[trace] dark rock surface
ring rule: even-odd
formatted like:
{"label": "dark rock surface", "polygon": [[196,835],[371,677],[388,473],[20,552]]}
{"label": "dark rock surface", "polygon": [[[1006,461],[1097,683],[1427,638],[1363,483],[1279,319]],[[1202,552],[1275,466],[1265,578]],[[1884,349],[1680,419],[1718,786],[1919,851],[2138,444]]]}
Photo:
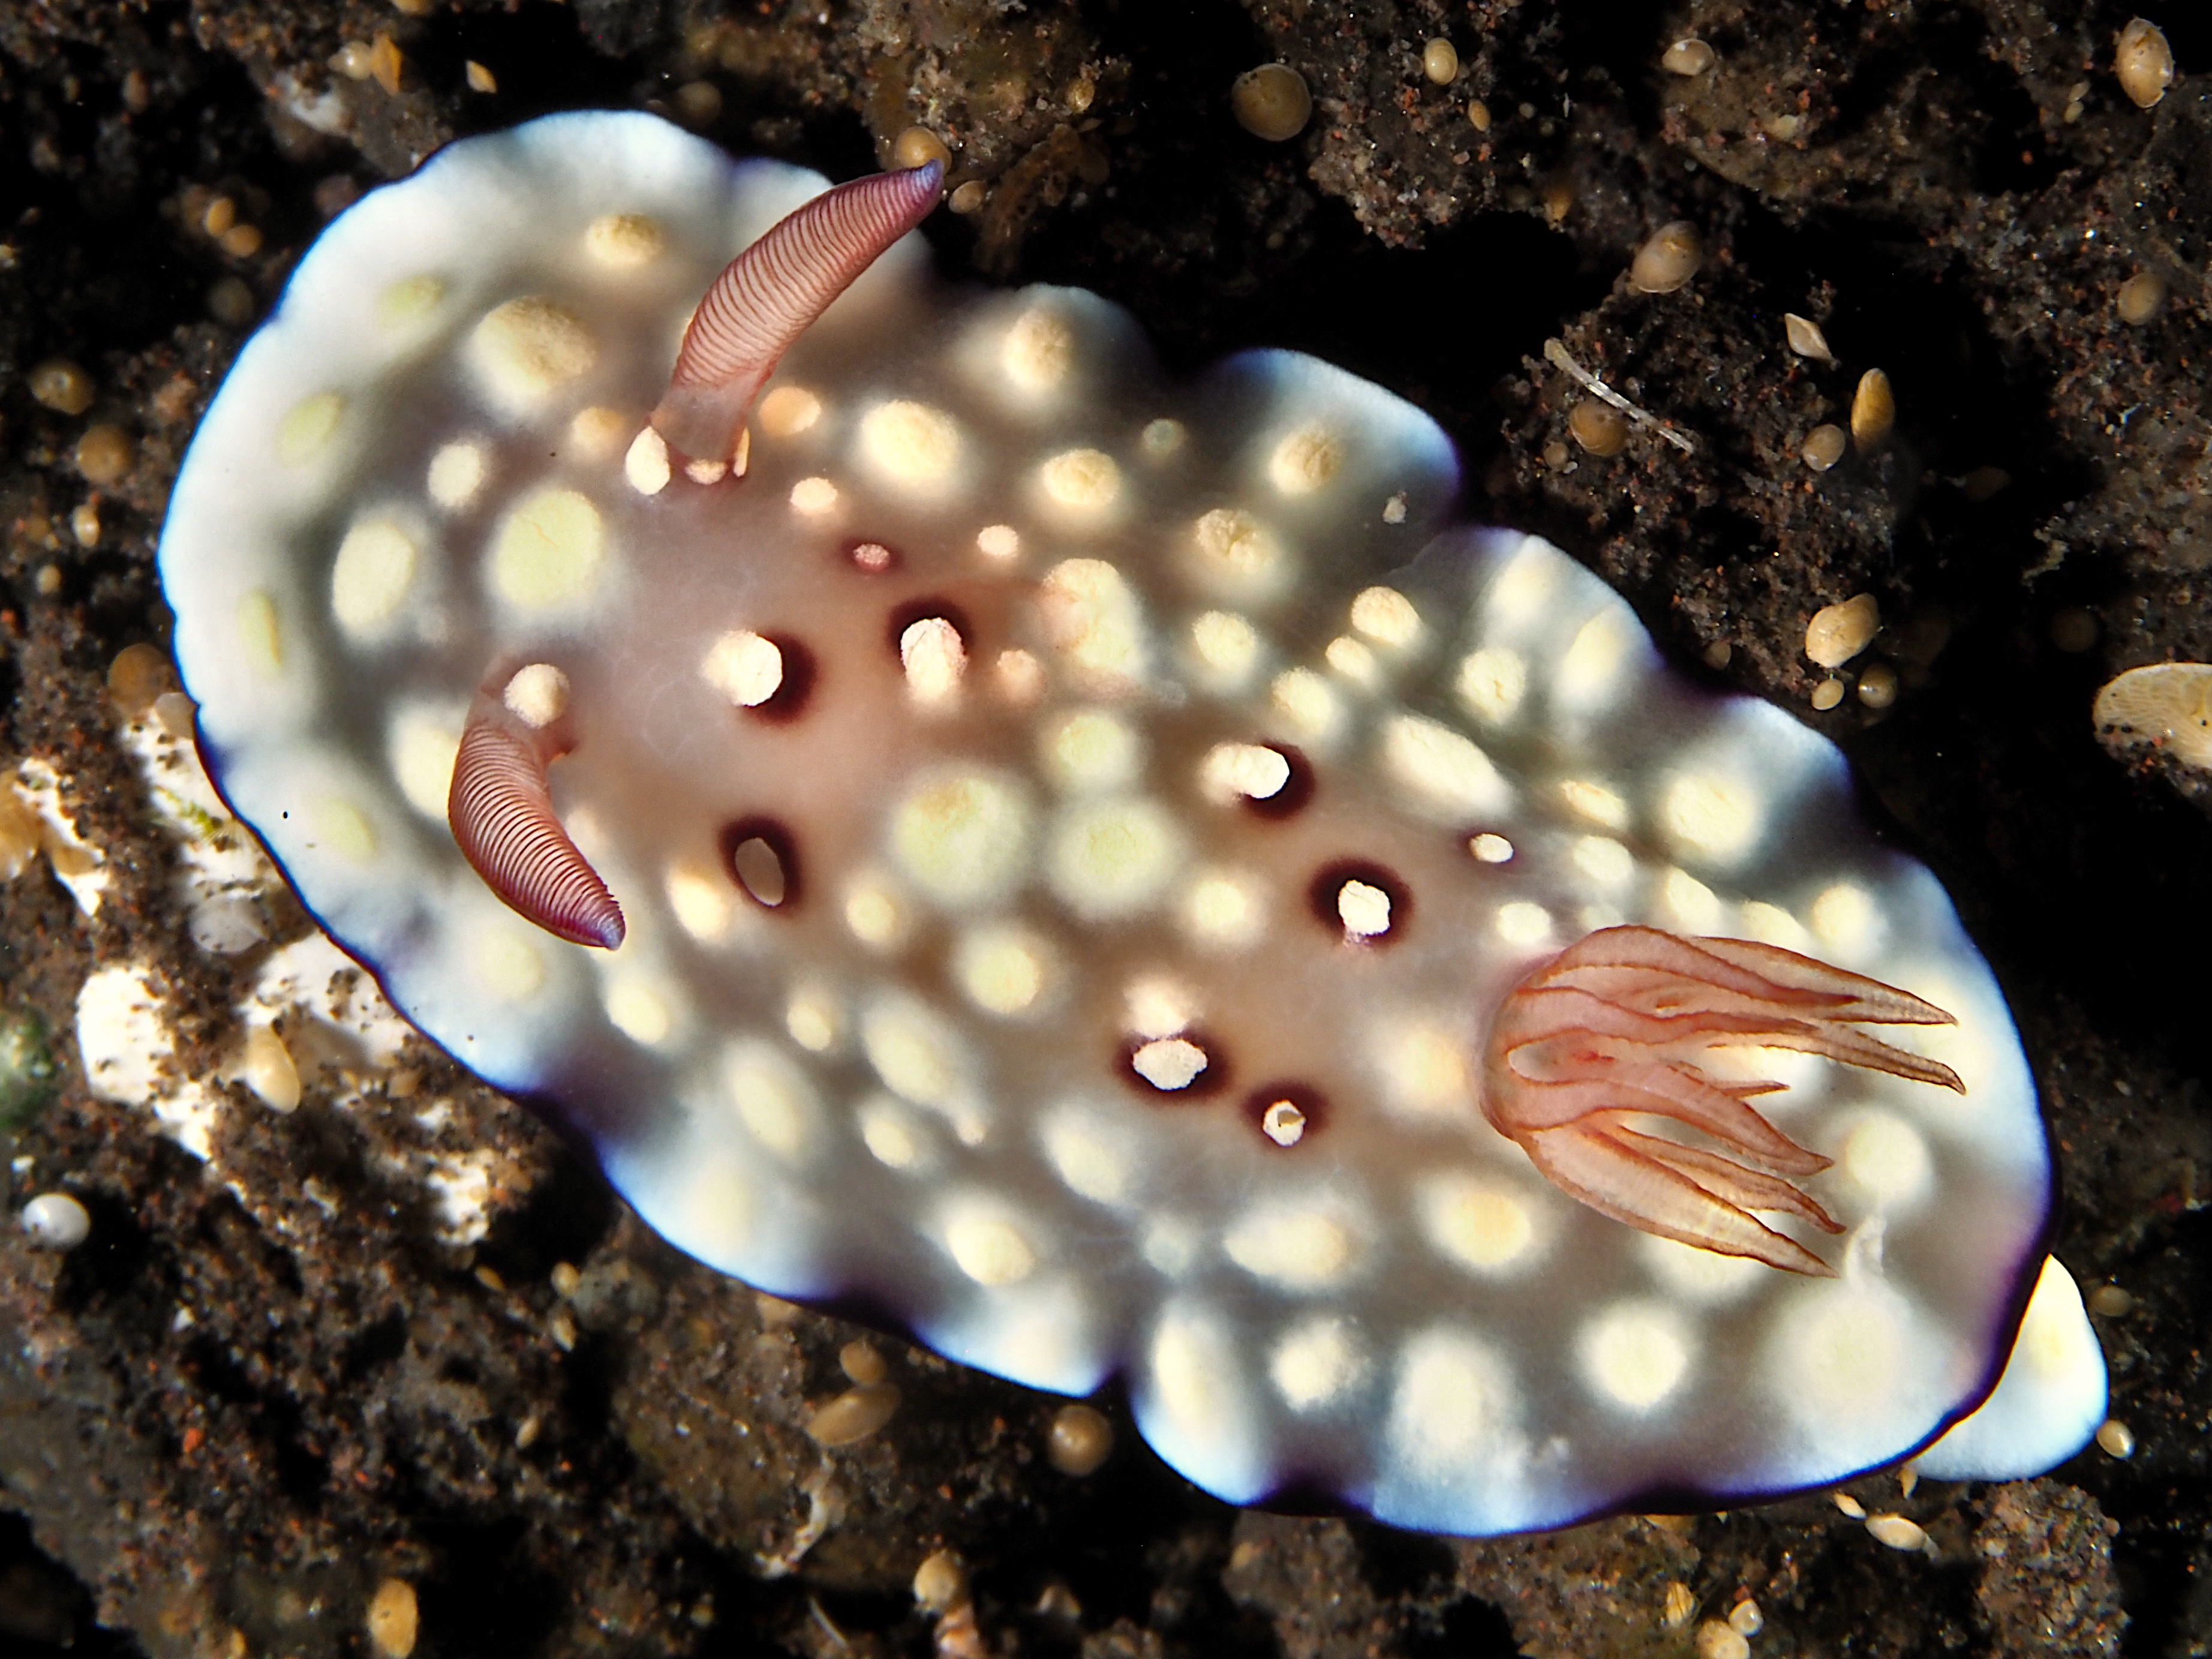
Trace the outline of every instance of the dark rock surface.
{"label": "dark rock surface", "polygon": [[[1753,1654],[2186,1655],[2212,1650],[2212,1389],[2201,1336],[2212,1305],[2203,945],[2212,935],[2212,827],[2149,760],[2131,774],[2093,740],[2090,698],[2123,667],[2212,656],[2204,266],[2212,249],[2212,33],[2196,8],[2155,8],[2183,73],[2156,108],[2137,110],[2111,73],[2124,6],[2051,0],[1540,4],[1531,0],[1249,0],[1247,10],[1132,0],[373,3],[373,0],[0,0],[0,761],[43,763],[109,881],[88,919],[37,858],[0,890],[0,1109],[8,1120],[11,1206],[60,1186],[92,1212],[93,1241],[61,1258],[0,1234],[0,1650],[167,1656],[363,1654],[377,1585],[412,1586],[423,1655],[1067,1653],[1109,1656],[1686,1654],[1747,1595],[1763,1616]],[[172,896],[176,842],[155,824],[105,677],[123,646],[166,639],[151,552],[176,461],[228,360],[326,215],[454,136],[587,104],[660,107],[727,144],[856,173],[916,120],[945,136],[984,205],[929,227],[945,270],[1089,284],[1131,307],[1179,367],[1261,342],[1327,356],[1420,402],[1462,442],[1475,510],[1546,532],[1613,582],[1685,662],[1781,703],[1846,744],[1877,811],[1942,874],[2013,998],[2068,1173],[2060,1253],[2086,1284],[2124,1286],[2099,1316],[2132,1457],[2092,1450],[2045,1480],[1990,1488],[1859,1481],[1854,1501],[1924,1528],[1926,1551],[1885,1548],[1826,1497],[1674,1522],[1624,1517],[1549,1537],[1468,1543],[1230,1510],[1190,1492],[1121,1431],[1103,1470],[1073,1479],[1044,1456],[1056,1403],[876,1339],[901,1407],[880,1433],[834,1449],[807,1436],[811,1412],[849,1387],[851,1326],[765,1300],[682,1261],[633,1221],[573,1149],[419,1043],[391,1068],[312,1056],[289,1116],[228,1090],[209,1164],[178,1149],[146,1109],[94,1097],[71,1036],[77,991],[100,967],[138,963],[173,1012],[179,1075],[219,1071],[257,958],[198,950]],[[1887,625],[1825,714],[1802,646],[1814,609],[1870,592]],[[1306,74],[1317,102],[1305,134],[1270,146],[1229,118],[1232,76],[1276,57]],[[1888,443],[1816,475],[1797,457],[1870,367],[1887,371],[1899,413]],[[1639,428],[1607,459],[1570,435],[1577,386],[1545,355],[1547,339],[1694,446]],[[1622,276],[1644,237],[1676,218],[1700,227],[1704,269],[1675,294],[1635,294]],[[938,1548],[966,1559],[973,1614],[932,1619],[907,1586]],[[58,354],[90,372],[96,401],[72,416],[33,400],[28,371]],[[456,1243],[422,1171],[468,1169],[489,1227]],[[72,458],[97,422],[135,441],[125,475],[94,487]],[[2121,320],[2119,285],[2148,271],[2167,291],[2148,321]],[[1790,354],[1783,313],[1818,321],[1838,362]],[[221,243],[205,228],[218,194],[261,236]],[[1680,36],[1715,50],[1694,77],[1660,68]],[[1455,43],[1459,79],[1424,79],[1422,43]],[[297,909],[258,919],[276,940],[306,930]]]}

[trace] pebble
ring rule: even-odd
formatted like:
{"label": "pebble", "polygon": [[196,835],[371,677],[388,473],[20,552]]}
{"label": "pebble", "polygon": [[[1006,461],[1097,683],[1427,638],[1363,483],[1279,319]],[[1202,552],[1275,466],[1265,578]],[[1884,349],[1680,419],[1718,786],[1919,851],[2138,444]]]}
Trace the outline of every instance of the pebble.
{"label": "pebble", "polygon": [[91,1224],[89,1213],[77,1199],[65,1193],[48,1192],[32,1198],[21,1211],[21,1225],[34,1246],[66,1253],[88,1238]]}
{"label": "pebble", "polygon": [[1814,663],[1826,669],[1840,666],[1862,652],[1879,631],[1881,622],[1878,601],[1872,594],[1863,592],[1817,611],[1806,627],[1804,653]]}
{"label": "pebble", "polygon": [[1865,1522],[1866,1529],[1877,1541],[1890,1548],[1902,1552],[1932,1551],[1932,1540],[1924,1529],[1909,1518],[1893,1513],[1885,1512],[1869,1516]]}
{"label": "pebble", "polygon": [[1843,457],[1846,445],[1846,438],[1843,429],[1831,422],[1814,428],[1806,437],[1801,452],[1805,465],[1817,472],[1824,472],[1833,467]]}
{"label": "pebble", "polygon": [[2117,33],[2114,70],[2124,91],[2139,108],[2148,109],[2160,102],[2175,76],[2172,53],[2164,33],[2148,20],[2138,16],[2127,22]]}
{"label": "pebble", "polygon": [[806,1421],[805,1432],[819,1444],[832,1448],[855,1443],[877,1433],[896,1415],[902,1399],[899,1389],[885,1382],[850,1388],[813,1411]]}
{"label": "pebble", "polygon": [[855,1384],[870,1386],[882,1382],[887,1373],[887,1365],[880,1352],[866,1340],[856,1340],[844,1345],[840,1352],[840,1364],[846,1376]]}
{"label": "pebble", "polygon": [[33,397],[39,404],[68,416],[82,415],[91,404],[94,397],[94,386],[89,374],[75,362],[59,357],[46,360],[33,368],[27,380]]}
{"label": "pebble", "polygon": [[1654,295],[1675,292],[1688,283],[1701,266],[1704,255],[1703,240],[1695,225],[1683,219],[1661,226],[1638,249],[1630,269],[1630,284],[1638,291]]}
{"label": "pebble", "polygon": [[723,96],[719,88],[711,82],[693,80],[678,88],[672,100],[673,110],[678,120],[688,128],[698,129],[711,125],[720,117],[723,106]]}
{"label": "pebble", "polygon": [[118,425],[103,422],[88,428],[76,443],[73,458],[79,474],[90,484],[104,487],[117,483],[129,473],[136,459],[136,446],[130,435]]}
{"label": "pebble", "polygon": [[257,1026],[248,1033],[241,1069],[242,1080],[264,1103],[283,1115],[296,1109],[302,1092],[297,1068],[283,1039],[271,1026]]}
{"label": "pebble", "polygon": [[1068,1475],[1080,1477],[1094,1473],[1110,1456],[1115,1437],[1111,1422],[1095,1408],[1081,1404],[1070,1404],[1055,1412],[1048,1435],[1048,1457],[1056,1469]]}
{"label": "pebble", "polygon": [[1082,1605],[1073,1591],[1064,1582],[1055,1578],[1048,1583],[1041,1592],[1033,1610],[1037,1615],[1070,1625],[1079,1624],[1083,1612]]}
{"label": "pebble", "polygon": [[175,681],[167,653],[147,643],[136,643],[126,647],[112,659],[106,680],[108,695],[119,711],[131,719],[139,719],[150,711],[158,697],[172,688]]}
{"label": "pebble", "polygon": [[2087,1299],[2090,1313],[2106,1317],[2122,1317],[2131,1312],[2135,1305],[2135,1299],[2129,1291],[2117,1285],[2106,1284],[2097,1286]]}
{"label": "pebble", "polygon": [[916,1603],[929,1613],[941,1614],[969,1600],[969,1577],[961,1559],[951,1551],[940,1549],[926,1558],[916,1569],[910,1587]]}
{"label": "pebble", "polygon": [[390,34],[379,33],[374,38],[370,49],[370,75],[388,95],[397,95],[400,90],[405,65],[403,54]]}
{"label": "pebble", "polygon": [[1568,423],[1571,434],[1583,451],[1601,459],[1619,455],[1626,447],[1629,437],[1629,424],[1626,417],[1611,405],[1597,399],[1588,399],[1576,404],[1569,414]]}
{"label": "pebble", "polygon": [[253,901],[241,894],[217,894],[195,907],[187,921],[187,932],[197,947],[210,954],[222,956],[240,955],[261,943],[268,936]]}
{"label": "pebble", "polygon": [[1850,430],[1855,441],[1863,453],[1877,447],[1886,440],[1893,427],[1896,411],[1894,395],[1888,378],[1881,369],[1869,369],[1859,380],[1850,410]]}
{"label": "pebble", "polygon": [[2162,307],[2167,294],[2167,287],[2163,278],[2153,272],[2145,271],[2136,274],[2120,285],[2115,298],[2116,311],[2122,321],[2130,325],[2139,326],[2152,320]]}
{"label": "pebble", "polygon": [[1231,109],[1239,125],[1254,136],[1270,142],[1285,142],[1303,131],[1311,116],[1312,97],[1304,77],[1287,65],[1278,63],[1256,67],[1238,76],[1231,87]]}
{"label": "pebble", "polygon": [[1831,364],[1834,362],[1834,356],[1820,326],[1812,320],[1796,313],[1785,313],[1784,319],[1786,340],[1791,351],[1798,356]]}
{"label": "pebble", "polygon": [[252,319],[257,307],[253,291],[241,278],[225,276],[211,286],[207,295],[207,306],[210,315],[216,321],[228,326],[242,327]]}
{"label": "pebble", "polygon": [[189,696],[180,690],[165,690],[155,698],[151,711],[165,732],[171,737],[181,740],[191,738],[195,733],[196,705]]}
{"label": "pebble", "polygon": [[952,163],[950,149],[939,136],[925,126],[911,125],[902,131],[892,143],[892,160],[901,170],[922,167],[933,160],[948,170]]}
{"label": "pebble", "polygon": [[366,1624],[370,1643],[382,1659],[407,1659],[416,1648],[419,1630],[419,1609],[415,1589],[404,1580],[387,1577],[378,1585],[368,1608]]}

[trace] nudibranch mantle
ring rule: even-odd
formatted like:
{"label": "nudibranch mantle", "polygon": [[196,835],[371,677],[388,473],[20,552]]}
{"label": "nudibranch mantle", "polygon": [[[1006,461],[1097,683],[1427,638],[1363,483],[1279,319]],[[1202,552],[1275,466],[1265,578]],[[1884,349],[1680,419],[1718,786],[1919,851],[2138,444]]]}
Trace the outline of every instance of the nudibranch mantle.
{"label": "nudibranch mantle", "polygon": [[[723,154],[647,115],[589,112],[459,143],[344,213],[313,247],[209,410],[177,485],[159,559],[208,769],[324,925],[417,1026],[477,1073],[578,1126],[642,1217],[698,1259],[786,1297],[866,1298],[945,1354],[1025,1383],[1077,1394],[1125,1374],[1144,1435],[1182,1473],[1232,1500],[1319,1489],[1401,1525],[1475,1534],[1549,1527],[1642,1502],[1735,1500],[1823,1484],[1919,1450],[1988,1395],[2040,1271],[2027,1332],[1990,1403],[1928,1455],[1954,1474],[2045,1467],[2078,1448],[2102,1416],[2104,1374],[2070,1279],[2041,1256],[2052,1177],[2033,1083],[1999,991],[1932,875],[1861,828],[1838,751],[1774,708],[1697,688],[1668,670],[1626,604],[1545,542],[1451,526],[1455,453],[1430,419],[1377,387],[1306,356],[1260,351],[1170,385],[1124,313],[1084,291],[946,292],[912,235],[890,248],[794,343],[752,410],[741,479],[690,471],[647,428],[696,300],[729,258],[825,185],[816,174]],[[1773,1048],[1703,1048],[1696,1065],[1800,1149],[1786,1170],[1839,1232],[1770,1214],[1800,1273],[1637,1231],[1551,1185],[1478,1100],[1487,1030],[1507,996],[1577,939],[1632,924],[1677,939],[1763,942],[1923,999],[1956,1023],[1883,1027],[1922,1079]],[[533,730],[568,722],[550,785],[561,823],[622,908],[619,949],[566,943],[504,906],[458,850],[447,814],[464,720],[482,690]],[[1776,1187],[1648,1116],[1637,1144]]]}

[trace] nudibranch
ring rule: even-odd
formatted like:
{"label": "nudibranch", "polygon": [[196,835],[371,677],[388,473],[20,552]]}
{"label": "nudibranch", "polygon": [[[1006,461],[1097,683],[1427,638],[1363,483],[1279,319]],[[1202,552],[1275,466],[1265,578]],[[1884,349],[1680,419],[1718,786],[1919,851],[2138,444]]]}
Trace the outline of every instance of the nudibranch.
{"label": "nudibranch", "polygon": [[2070,1455],[2102,1418],[2105,1371],[2071,1279],[2043,1255],[2054,1184],[2033,1081],[2000,992],[1933,876],[1862,826],[1838,751],[1778,709],[1678,678],[1621,599],[1544,541],[1455,525],[1455,454],[1434,422],[1382,389],[1307,356],[1261,350],[1171,384],[1124,313],[1083,290],[947,291],[911,234],[938,185],[922,171],[850,185],[723,153],[646,114],[576,113],[457,143],[332,223],[220,390],[179,478],[159,556],[206,765],[319,920],[418,1027],[476,1073],[580,1129],[638,1212],[695,1257],[783,1297],[865,1302],[945,1355],[1039,1388],[1080,1395],[1121,1374],[1144,1436],[1176,1470],[1231,1500],[1322,1492],[1400,1525],[1472,1534],[1543,1528],[1629,1506],[1732,1502],[1818,1486],[1914,1454],[1932,1474],[2017,1474]]}

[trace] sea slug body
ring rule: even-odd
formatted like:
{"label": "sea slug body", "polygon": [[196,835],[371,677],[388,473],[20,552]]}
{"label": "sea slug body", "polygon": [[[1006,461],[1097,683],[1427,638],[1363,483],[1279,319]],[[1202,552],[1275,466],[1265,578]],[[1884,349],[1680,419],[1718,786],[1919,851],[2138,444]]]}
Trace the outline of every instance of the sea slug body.
{"label": "sea slug body", "polygon": [[[1319,1487],[1395,1524],[1477,1534],[1558,1525],[1664,1494],[1723,1503],[1818,1486],[1911,1454],[1959,1475],[2048,1467],[2103,1419],[2104,1373],[2070,1279],[2043,1255],[2053,1180],[2033,1082],[1998,989],[1932,875],[1860,829],[1838,751],[1779,710],[1676,677],[1622,600],[1542,540],[1454,524],[1456,458],[1435,422],[1383,390],[1307,356],[1262,350],[1172,384],[1124,313],[1081,290],[945,291],[911,235],[839,268],[817,321],[766,329],[757,386],[703,382],[665,409],[690,315],[731,258],[823,191],[815,174],[724,155],[651,116],[592,112],[459,143],[332,223],[210,407],[176,488],[160,561],[208,769],[323,924],[416,1024],[483,1078],[546,1103],[592,1139],[615,1186],[676,1245],[778,1296],[866,1295],[943,1354],[1038,1387],[1082,1395],[1123,1375],[1144,1436],[1192,1480],[1239,1502]],[[869,185],[913,222],[937,179]]]}

